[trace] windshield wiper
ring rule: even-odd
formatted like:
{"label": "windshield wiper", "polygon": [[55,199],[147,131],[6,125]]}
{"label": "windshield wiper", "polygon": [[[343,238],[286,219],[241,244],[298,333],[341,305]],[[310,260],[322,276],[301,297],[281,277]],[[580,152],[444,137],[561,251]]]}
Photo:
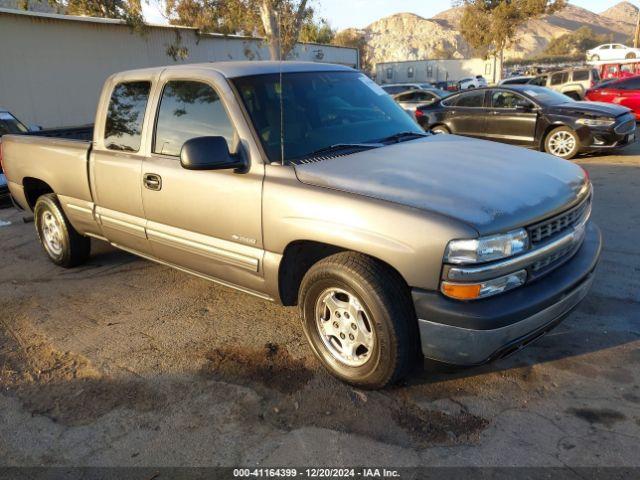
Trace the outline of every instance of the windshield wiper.
{"label": "windshield wiper", "polygon": [[342,150],[347,150],[351,149],[358,150],[363,150],[376,148],[384,146],[382,144],[377,142],[375,143],[342,143],[336,144],[316,150],[294,160],[301,160],[309,158],[313,158],[325,154],[338,152]]}
{"label": "windshield wiper", "polygon": [[394,141],[398,143],[406,139],[414,138],[418,138],[430,136],[430,134],[425,132],[424,133],[411,131],[403,131],[378,140],[377,141],[382,143],[385,142],[390,142]]}

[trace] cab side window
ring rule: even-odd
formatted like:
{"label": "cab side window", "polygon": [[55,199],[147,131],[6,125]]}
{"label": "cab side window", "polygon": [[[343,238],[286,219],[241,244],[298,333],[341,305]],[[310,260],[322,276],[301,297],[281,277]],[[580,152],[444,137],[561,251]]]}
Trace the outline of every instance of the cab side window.
{"label": "cab side window", "polygon": [[231,150],[233,146],[234,129],[218,95],[212,87],[202,82],[190,81],[170,81],[165,85],[160,103],[157,119],[153,149],[154,153],[172,156],[179,156],[184,143],[193,138],[205,136],[221,136],[225,138]]}
{"label": "cab side window", "polygon": [[523,97],[512,92],[508,91],[495,91],[492,95],[492,108],[509,109],[515,109],[518,104],[527,105],[531,106],[531,102],[530,102]]}
{"label": "cab side window", "polygon": [[465,93],[460,95],[454,100],[454,104],[456,107],[477,108],[483,107],[484,103],[485,91],[481,90],[481,91]]}
{"label": "cab side window", "polygon": [[106,119],[104,143],[107,149],[131,152],[138,152],[140,148],[143,122],[151,86],[151,82],[141,81],[139,82],[127,82],[116,85],[111,96]]}

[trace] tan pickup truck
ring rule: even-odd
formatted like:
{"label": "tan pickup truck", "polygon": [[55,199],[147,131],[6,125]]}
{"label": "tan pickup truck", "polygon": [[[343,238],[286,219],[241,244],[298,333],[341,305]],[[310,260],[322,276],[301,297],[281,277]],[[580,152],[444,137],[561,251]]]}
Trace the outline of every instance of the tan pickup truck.
{"label": "tan pickup truck", "polygon": [[129,252],[281,304],[300,306],[304,333],[317,357],[336,376],[361,387],[380,388],[407,375],[421,352],[426,357],[456,365],[474,365],[507,355],[550,330],[586,296],[601,249],[600,231],[590,221],[592,189],[587,173],[573,163],[516,147],[454,136],[426,134],[384,91],[364,75],[346,67],[296,62],[232,62],[188,65],[123,72],[108,78],[99,100],[93,142],[22,136],[4,136],[1,156],[11,194],[20,207],[34,211],[36,230],[47,256],[59,266],[72,267],[89,259],[91,238],[104,241]]}

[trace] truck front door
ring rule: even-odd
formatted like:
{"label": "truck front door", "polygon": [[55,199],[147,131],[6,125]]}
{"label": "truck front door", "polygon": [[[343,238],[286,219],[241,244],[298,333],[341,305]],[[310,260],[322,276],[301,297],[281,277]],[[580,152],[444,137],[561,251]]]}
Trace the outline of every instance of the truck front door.
{"label": "truck front door", "polygon": [[231,91],[226,83],[215,84],[210,74],[189,73],[189,80],[184,79],[185,72],[164,71],[158,93],[159,99],[151,143],[151,152],[143,165],[143,203],[147,222],[146,229],[155,257],[174,265],[253,291],[260,291],[263,280],[262,265],[262,242],[261,205],[264,168],[262,162],[250,162],[247,172],[239,173],[232,170],[202,171],[184,169],[180,162],[180,153],[184,142],[192,138],[206,136],[221,136],[225,138],[231,152],[250,160],[249,152],[243,147],[229,109],[235,107],[237,116],[242,116],[236,104],[226,105],[219,89],[226,89],[227,98],[232,97]]}

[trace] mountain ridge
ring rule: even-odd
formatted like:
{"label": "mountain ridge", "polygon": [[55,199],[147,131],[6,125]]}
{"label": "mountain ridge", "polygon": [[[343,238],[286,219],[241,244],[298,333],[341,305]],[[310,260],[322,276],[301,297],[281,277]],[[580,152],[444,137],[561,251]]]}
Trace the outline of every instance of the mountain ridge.
{"label": "mountain ridge", "polygon": [[[373,64],[386,61],[417,60],[432,58],[465,58],[474,55],[473,49],[466,43],[458,29],[463,9],[459,6],[443,11],[428,19],[410,12],[400,12],[380,19],[357,31],[364,37],[366,44],[365,50],[369,59]],[[542,53],[552,39],[574,31],[583,26],[591,28],[595,34],[609,36],[613,42],[625,43],[633,34],[639,9],[627,1],[622,1],[599,14],[569,3],[566,8],[556,13],[531,20],[518,29],[515,41],[505,51],[505,59],[514,59],[534,56]]]}

